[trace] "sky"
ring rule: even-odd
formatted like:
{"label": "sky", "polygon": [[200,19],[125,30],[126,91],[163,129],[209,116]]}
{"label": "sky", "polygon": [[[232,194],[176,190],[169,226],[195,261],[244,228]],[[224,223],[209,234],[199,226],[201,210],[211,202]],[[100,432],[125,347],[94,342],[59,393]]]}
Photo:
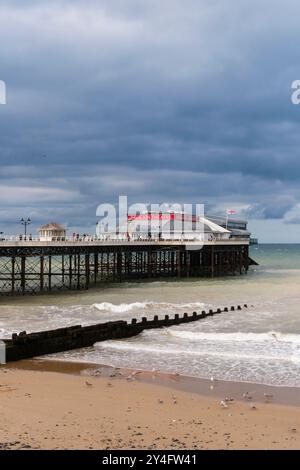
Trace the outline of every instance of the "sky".
{"label": "sky", "polygon": [[0,0],[0,79],[6,82],[8,103],[0,106],[0,231],[10,234],[21,233],[20,218],[31,217],[33,234],[39,225],[52,221],[63,223],[71,230],[92,233],[95,229],[96,209],[99,204],[116,202],[119,195],[127,195],[130,202],[159,203],[163,202],[204,203],[209,214],[224,214],[227,208],[237,210],[237,216],[249,219],[249,227],[260,242],[300,242],[300,106],[292,105],[292,81],[300,79],[299,1],[253,0],[50,0],[40,1]]}

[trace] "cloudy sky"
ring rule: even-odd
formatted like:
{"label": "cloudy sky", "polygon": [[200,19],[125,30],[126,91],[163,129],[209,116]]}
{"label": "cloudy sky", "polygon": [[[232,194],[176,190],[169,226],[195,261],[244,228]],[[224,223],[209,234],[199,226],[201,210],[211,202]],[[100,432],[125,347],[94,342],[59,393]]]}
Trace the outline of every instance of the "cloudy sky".
{"label": "cloudy sky", "polygon": [[300,106],[291,104],[292,82],[300,77],[299,0],[118,0],[8,0],[0,0],[0,78],[7,84],[7,105],[0,105],[0,231],[19,233],[19,218],[30,216],[34,222],[32,232],[39,224],[52,220],[64,223],[72,230],[91,231],[95,225],[97,205],[104,202],[115,202],[120,194],[127,194],[132,202],[204,202],[211,213],[222,214],[228,208],[236,209],[241,216],[249,217],[251,230],[263,241],[300,242]]}

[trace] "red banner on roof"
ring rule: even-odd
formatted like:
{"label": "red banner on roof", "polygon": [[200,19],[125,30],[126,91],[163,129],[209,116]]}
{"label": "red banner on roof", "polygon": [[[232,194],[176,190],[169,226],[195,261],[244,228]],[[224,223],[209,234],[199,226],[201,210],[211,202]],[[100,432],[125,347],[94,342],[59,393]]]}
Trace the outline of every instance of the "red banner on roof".
{"label": "red banner on roof", "polygon": [[132,215],[128,215],[128,221],[150,221],[154,220],[171,221],[173,220],[191,222],[197,222],[199,221],[199,217],[189,214],[182,214],[170,213],[166,214],[160,213],[148,213],[146,214]]}

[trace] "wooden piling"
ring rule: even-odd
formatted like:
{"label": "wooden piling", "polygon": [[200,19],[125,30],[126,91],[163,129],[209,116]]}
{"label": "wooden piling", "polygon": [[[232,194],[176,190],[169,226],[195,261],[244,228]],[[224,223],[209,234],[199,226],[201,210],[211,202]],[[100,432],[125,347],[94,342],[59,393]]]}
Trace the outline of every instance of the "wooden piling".
{"label": "wooden piling", "polygon": [[247,271],[248,267],[247,257],[248,253],[247,247],[237,245],[227,246],[205,246],[200,250],[187,251],[184,246],[169,245],[163,246],[149,245],[150,246],[121,245],[103,246],[99,245],[91,246],[69,245],[42,247],[29,246],[13,247],[7,248],[0,245],[0,295],[35,294],[60,290],[87,289],[99,282],[117,282],[147,278],[172,277],[207,276],[211,277],[239,273]]}

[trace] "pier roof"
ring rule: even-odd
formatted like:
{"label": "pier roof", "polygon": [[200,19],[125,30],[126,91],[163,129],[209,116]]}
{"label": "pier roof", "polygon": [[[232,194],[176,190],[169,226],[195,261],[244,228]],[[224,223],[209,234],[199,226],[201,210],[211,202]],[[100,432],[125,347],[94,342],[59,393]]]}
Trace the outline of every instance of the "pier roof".
{"label": "pier roof", "polygon": [[65,229],[65,227],[57,223],[51,222],[48,223],[48,224],[41,226],[39,230],[44,230],[42,231],[49,230],[64,231]]}

